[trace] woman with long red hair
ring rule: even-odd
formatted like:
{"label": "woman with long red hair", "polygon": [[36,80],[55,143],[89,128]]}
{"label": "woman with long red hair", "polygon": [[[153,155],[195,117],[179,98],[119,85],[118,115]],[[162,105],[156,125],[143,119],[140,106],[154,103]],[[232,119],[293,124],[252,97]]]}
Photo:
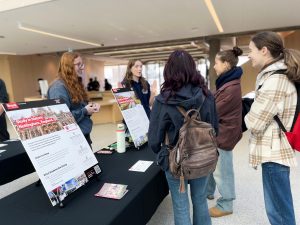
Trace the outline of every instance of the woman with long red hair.
{"label": "woman with long red hair", "polygon": [[81,56],[77,53],[67,52],[62,55],[60,62],[57,78],[51,85],[48,91],[48,99],[61,99],[65,101],[75,119],[84,135],[90,146],[92,142],[90,136],[93,124],[90,118],[91,115],[99,110],[99,105],[95,103],[88,103],[88,97],[86,92],[82,84],[78,80],[78,76],[84,69],[84,65]]}

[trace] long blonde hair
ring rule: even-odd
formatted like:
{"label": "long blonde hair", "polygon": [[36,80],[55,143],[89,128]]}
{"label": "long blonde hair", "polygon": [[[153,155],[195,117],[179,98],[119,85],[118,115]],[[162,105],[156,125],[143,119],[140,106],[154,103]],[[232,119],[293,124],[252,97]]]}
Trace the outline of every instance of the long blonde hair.
{"label": "long blonde hair", "polygon": [[64,82],[67,89],[70,95],[70,96],[72,103],[79,103],[83,101],[87,102],[88,101],[88,97],[86,92],[84,89],[83,85],[79,83],[78,76],[76,73],[74,64],[74,60],[78,57],[80,57],[79,53],[67,52],[62,55],[62,56],[60,60],[58,72],[58,78],[60,78]]}

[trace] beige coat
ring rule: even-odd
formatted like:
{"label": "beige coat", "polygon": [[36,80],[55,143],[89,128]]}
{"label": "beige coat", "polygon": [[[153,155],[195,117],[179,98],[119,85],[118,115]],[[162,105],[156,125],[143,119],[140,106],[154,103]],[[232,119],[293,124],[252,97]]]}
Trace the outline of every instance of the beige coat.
{"label": "beige coat", "polygon": [[[296,107],[297,101],[297,92],[293,83],[289,81],[286,75],[282,74],[275,74],[271,75],[273,71],[286,69],[286,66],[281,59],[267,67],[258,74],[256,84],[256,96],[249,112],[245,117],[245,122],[248,128],[251,132],[250,141],[250,149],[249,160],[251,166],[256,167],[260,164],[266,162],[275,162],[289,167],[296,166],[297,162],[295,156],[295,152],[289,144],[285,136],[273,118],[276,114],[278,116],[288,131],[291,128]],[[261,86],[259,90],[257,88]]]}

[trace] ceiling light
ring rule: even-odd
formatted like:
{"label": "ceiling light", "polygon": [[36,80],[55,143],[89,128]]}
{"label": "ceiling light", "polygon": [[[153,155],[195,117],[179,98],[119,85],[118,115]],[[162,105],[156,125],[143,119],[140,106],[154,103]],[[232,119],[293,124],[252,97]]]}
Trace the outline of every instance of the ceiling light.
{"label": "ceiling light", "polygon": [[9,52],[4,52],[0,51],[0,55],[17,55],[17,53]]}
{"label": "ceiling light", "polygon": [[42,3],[52,1],[54,0],[0,0],[0,12],[2,12],[7,11],[24,7],[28,6]]}
{"label": "ceiling light", "polygon": [[135,49],[120,50],[112,51],[102,52],[94,53],[94,55],[105,55],[109,54],[124,53],[134,53],[150,51],[157,51],[170,50],[174,50],[176,48],[183,48],[190,47],[190,44],[182,44],[178,45],[163,46],[155,47],[150,47]]}
{"label": "ceiling light", "polygon": [[61,35],[48,32],[44,31],[29,27],[30,26],[24,26],[20,23],[19,22],[18,27],[19,29],[23,30],[40,34],[44,35],[58,38],[72,41],[85,44],[94,46],[99,47],[104,46],[101,44],[95,43],[82,40],[69,37]]}
{"label": "ceiling light", "polygon": [[224,31],[221,24],[217,14],[213,5],[211,1],[212,0],[204,0],[211,15],[218,29],[218,31],[222,33],[223,31],[224,33]]}

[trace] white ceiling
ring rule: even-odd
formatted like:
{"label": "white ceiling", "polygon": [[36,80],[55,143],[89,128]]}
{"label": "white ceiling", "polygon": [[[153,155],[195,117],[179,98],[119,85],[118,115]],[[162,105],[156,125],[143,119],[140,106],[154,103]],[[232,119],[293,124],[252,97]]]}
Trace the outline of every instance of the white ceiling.
{"label": "white ceiling", "polygon": [[[29,32],[18,29],[18,22],[40,30],[100,44],[107,46],[114,46],[197,37],[201,37],[220,34],[207,9],[204,0],[84,0],[58,0],[4,12],[0,12],[0,36],[6,36],[0,40],[0,52],[8,52],[20,54],[30,54],[63,51],[70,49],[83,49],[96,47]],[[212,0],[223,27],[225,33],[231,33],[283,27],[300,26],[300,0]]]}

